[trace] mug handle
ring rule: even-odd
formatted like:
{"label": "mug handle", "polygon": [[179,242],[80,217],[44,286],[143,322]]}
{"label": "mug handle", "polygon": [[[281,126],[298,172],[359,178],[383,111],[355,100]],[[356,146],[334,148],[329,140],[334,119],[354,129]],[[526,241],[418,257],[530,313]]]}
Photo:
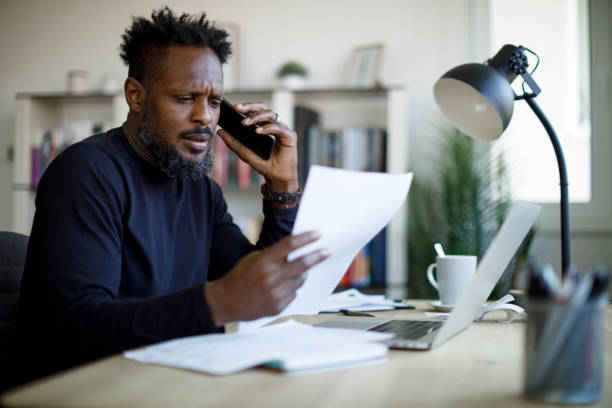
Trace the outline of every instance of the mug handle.
{"label": "mug handle", "polygon": [[429,282],[434,288],[439,289],[438,283],[435,279],[433,275],[433,269],[437,266],[436,263],[432,263],[432,264],[428,266],[427,271],[427,278]]}

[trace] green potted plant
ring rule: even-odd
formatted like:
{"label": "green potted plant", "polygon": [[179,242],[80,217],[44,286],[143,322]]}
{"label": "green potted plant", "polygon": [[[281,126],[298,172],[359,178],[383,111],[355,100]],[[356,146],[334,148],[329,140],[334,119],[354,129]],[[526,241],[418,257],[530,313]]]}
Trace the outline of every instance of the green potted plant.
{"label": "green potted plant", "polygon": [[[427,177],[416,175],[410,192],[409,243],[409,297],[437,298],[437,294],[427,281],[425,270],[429,264],[435,262],[434,243],[441,242],[447,254],[476,255],[480,260],[505,218],[511,202],[508,176],[502,154],[494,156],[491,151],[491,144],[473,139],[449,125],[441,125],[436,130],[441,136],[430,158],[434,165],[432,173]],[[508,293],[515,273],[525,261],[534,233],[532,229],[498,283],[490,298],[498,298]]]}
{"label": "green potted plant", "polygon": [[285,63],[281,66],[277,72],[277,76],[281,81],[284,86],[290,89],[300,89],[304,87],[306,78],[308,73],[306,68],[298,62],[294,61],[290,61]]}

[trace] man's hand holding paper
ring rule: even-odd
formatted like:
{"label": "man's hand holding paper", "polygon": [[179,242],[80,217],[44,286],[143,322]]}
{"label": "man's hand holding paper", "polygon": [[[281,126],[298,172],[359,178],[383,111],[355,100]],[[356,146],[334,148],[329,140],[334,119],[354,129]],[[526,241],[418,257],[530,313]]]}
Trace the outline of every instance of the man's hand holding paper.
{"label": "man's hand holding paper", "polygon": [[328,248],[331,252],[331,257],[311,268],[303,285],[297,292],[296,298],[277,316],[263,318],[248,322],[241,322],[240,330],[259,327],[281,316],[318,313],[360,249],[380,231],[391,219],[404,202],[408,192],[412,178],[412,173],[396,175],[383,173],[361,172],[312,165],[292,233],[293,235],[314,230],[321,232],[322,238],[289,254],[288,261],[321,248]]}

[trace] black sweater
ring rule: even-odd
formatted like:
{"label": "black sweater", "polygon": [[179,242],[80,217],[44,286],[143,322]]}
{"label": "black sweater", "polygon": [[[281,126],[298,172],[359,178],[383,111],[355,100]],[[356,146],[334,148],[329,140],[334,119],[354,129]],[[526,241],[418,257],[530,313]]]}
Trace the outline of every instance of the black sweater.
{"label": "black sweater", "polygon": [[[17,324],[20,365],[24,364],[30,378],[127,349],[178,337],[220,331],[213,323],[203,288],[205,283],[223,276],[239,259],[254,248],[233,222],[219,186],[207,177],[198,181],[170,178],[140,157],[128,142],[120,127],[73,145],[55,159],[45,173],[38,187],[35,213],[22,285]],[[298,209],[278,210],[264,206],[265,220],[257,247],[269,245],[290,232]]]}

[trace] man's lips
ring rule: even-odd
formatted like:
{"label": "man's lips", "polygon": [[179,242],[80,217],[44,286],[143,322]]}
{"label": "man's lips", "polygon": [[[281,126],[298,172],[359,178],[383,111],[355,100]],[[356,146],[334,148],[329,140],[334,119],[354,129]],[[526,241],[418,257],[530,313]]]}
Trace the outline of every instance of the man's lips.
{"label": "man's lips", "polygon": [[210,140],[212,136],[205,134],[189,134],[180,137],[193,149],[198,150],[203,150],[207,147]]}
{"label": "man's lips", "polygon": [[208,142],[210,139],[210,135],[204,134],[187,134],[189,135],[180,136],[183,138],[191,141],[202,142]]}

